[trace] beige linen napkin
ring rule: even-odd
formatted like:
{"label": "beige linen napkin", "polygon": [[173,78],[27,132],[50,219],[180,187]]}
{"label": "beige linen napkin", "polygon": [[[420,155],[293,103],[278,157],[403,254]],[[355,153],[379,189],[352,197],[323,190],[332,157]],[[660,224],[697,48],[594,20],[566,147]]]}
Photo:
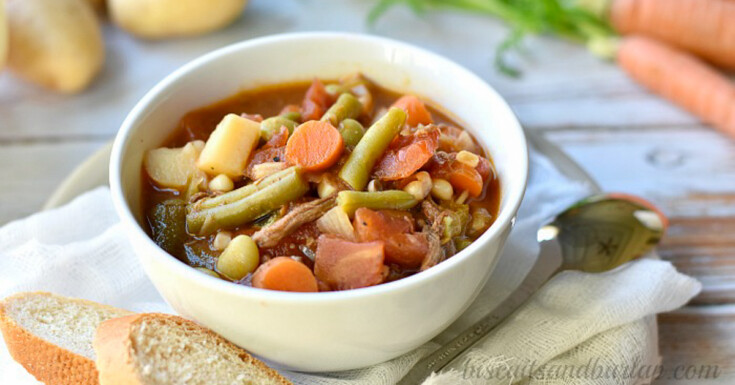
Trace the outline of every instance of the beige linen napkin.
{"label": "beige linen napkin", "polygon": [[[564,273],[551,280],[533,299],[462,358],[447,372],[428,379],[426,384],[507,384],[517,381],[533,384],[639,384],[651,379],[626,374],[623,368],[656,364],[658,360],[654,314],[682,306],[700,290],[699,282],[676,272],[669,263],[656,260],[640,260],[604,274]],[[81,196],[67,206],[8,224],[0,230],[0,298],[21,291],[49,291],[64,295],[85,298],[140,312],[154,311],[171,312],[145,275],[131,249],[113,210],[109,190],[100,188]],[[369,368],[336,373],[305,374],[282,371],[297,384],[341,385],[358,384],[392,385],[422,356],[451,338],[495,306],[515,288],[533,263],[538,252],[535,236],[537,227],[556,212],[589,193],[584,185],[567,180],[542,156],[533,153],[531,181],[515,227],[496,270],[476,301],[458,321],[433,341],[406,355]],[[38,384],[35,380],[11,359],[0,341],[0,384]],[[558,368],[569,368],[570,375]]]}

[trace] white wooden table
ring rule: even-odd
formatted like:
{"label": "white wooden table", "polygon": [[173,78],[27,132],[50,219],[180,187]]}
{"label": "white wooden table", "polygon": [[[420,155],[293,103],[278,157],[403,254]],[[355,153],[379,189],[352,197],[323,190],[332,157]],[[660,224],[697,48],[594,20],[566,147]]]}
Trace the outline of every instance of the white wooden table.
{"label": "white wooden table", "polygon": [[[562,147],[597,179],[604,189],[629,192],[649,198],[671,216],[672,227],[660,250],[663,257],[704,283],[704,290],[687,308],[659,316],[665,372],[657,384],[735,384],[735,142],[711,130],[683,112],[636,86],[613,64],[601,62],[576,45],[550,39],[532,39],[527,42],[526,53],[516,59],[525,74],[521,79],[510,79],[496,72],[492,65],[494,48],[507,32],[502,25],[487,19],[464,15],[429,15],[421,20],[403,8],[392,11],[371,30],[363,23],[372,1],[339,1],[255,0],[240,21],[222,32],[199,38],[155,43],[138,41],[108,26],[106,32],[108,43],[108,61],[102,76],[88,92],[74,97],[57,96],[19,82],[4,72],[0,78],[0,224],[37,212],[56,186],[76,165],[113,137],[123,117],[143,93],[169,72],[198,55],[236,41],[273,33],[309,30],[336,30],[375,33],[417,44],[451,58],[479,74],[505,96],[527,129],[539,132]],[[709,379],[689,378],[680,365],[717,365],[719,372],[711,371]],[[135,65],[145,55],[146,66]]]}

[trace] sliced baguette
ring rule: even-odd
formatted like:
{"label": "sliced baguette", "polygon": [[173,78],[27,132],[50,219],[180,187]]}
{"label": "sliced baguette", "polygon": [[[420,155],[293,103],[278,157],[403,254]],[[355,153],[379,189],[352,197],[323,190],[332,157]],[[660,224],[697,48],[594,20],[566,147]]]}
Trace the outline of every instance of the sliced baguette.
{"label": "sliced baguette", "polygon": [[238,347],[211,331],[180,317],[161,314],[140,314],[104,321],[98,329],[94,342],[101,385],[168,385],[173,384],[202,385],[220,384],[267,385],[290,385],[291,383],[276,372]]}
{"label": "sliced baguette", "polygon": [[48,385],[98,385],[98,374],[94,364],[95,355],[92,345],[93,337],[100,323],[106,320],[131,314],[130,312],[84,300],[66,298],[47,293],[21,293],[7,298],[0,303],[0,328],[11,356],[38,380]]}

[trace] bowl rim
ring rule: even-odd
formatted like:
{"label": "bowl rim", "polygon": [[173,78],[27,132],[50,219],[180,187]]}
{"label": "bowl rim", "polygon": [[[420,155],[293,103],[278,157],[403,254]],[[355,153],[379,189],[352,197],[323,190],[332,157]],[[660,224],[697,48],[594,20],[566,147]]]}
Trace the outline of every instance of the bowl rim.
{"label": "bowl rim", "polygon": [[[414,45],[383,37],[356,33],[355,32],[301,32],[277,34],[241,41],[209,52],[190,61],[163,78],[138,101],[125,118],[115,138],[109,165],[110,190],[115,208],[130,238],[140,239],[158,252],[149,258],[155,258],[187,279],[198,280],[200,284],[231,295],[255,297],[274,302],[293,302],[318,303],[378,296],[412,288],[448,272],[460,264],[492,239],[500,236],[505,227],[513,227],[518,210],[524,197],[529,177],[529,159],[528,142],[518,118],[502,96],[490,85],[470,70],[440,55]],[[125,198],[122,187],[123,154],[131,144],[129,139],[138,121],[146,116],[148,108],[172,85],[198,67],[239,51],[288,40],[316,40],[349,39],[358,43],[382,45],[420,54],[466,75],[475,80],[507,110],[515,124],[508,128],[519,136],[522,153],[518,156],[519,166],[522,172],[520,190],[514,195],[504,196],[508,201],[503,205],[495,221],[480,237],[463,250],[432,268],[398,280],[363,288],[339,291],[308,293],[267,290],[236,284],[204,274],[183,263],[159,247],[139,224]]]}

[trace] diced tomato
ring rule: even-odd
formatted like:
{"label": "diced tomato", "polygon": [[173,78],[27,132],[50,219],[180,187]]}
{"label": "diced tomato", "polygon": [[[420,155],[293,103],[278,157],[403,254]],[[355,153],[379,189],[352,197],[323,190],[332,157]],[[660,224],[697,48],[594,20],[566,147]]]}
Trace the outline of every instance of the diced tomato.
{"label": "diced tomato", "polygon": [[395,234],[387,238],[385,242],[386,246],[386,262],[390,263],[394,263],[403,267],[410,268],[414,268],[419,267],[429,250],[429,243],[426,234],[422,233],[406,233],[402,234]]}
{"label": "diced tomato", "polygon": [[432,177],[442,178],[448,180],[455,189],[468,192],[470,196],[477,197],[481,195],[484,187],[484,179],[477,169],[456,160],[456,154],[450,153],[438,152],[432,159],[429,169]]}
{"label": "diced tomato", "polygon": [[394,263],[404,267],[413,268],[420,266],[429,248],[428,239],[424,233],[414,233],[414,224],[409,214],[404,212],[384,210],[376,211],[365,208],[360,208],[355,212],[354,226],[356,237],[360,242],[381,241],[385,242],[385,259],[387,263]]}
{"label": "diced tomato", "polygon": [[302,120],[305,122],[311,120],[319,120],[333,102],[331,97],[327,92],[323,84],[320,80],[315,78],[306,93],[302,105]]}
{"label": "diced tomato", "polygon": [[420,124],[427,125],[433,123],[433,120],[430,113],[423,102],[415,96],[411,95],[405,95],[398,99],[393,105],[393,107],[397,107],[403,109],[407,114],[406,124],[411,127],[414,127]]}
{"label": "diced tomato", "polygon": [[246,170],[245,175],[253,179],[252,170],[255,165],[268,162],[286,162],[285,147],[287,143],[289,134],[287,128],[281,127],[278,132],[273,135],[270,140],[259,149],[254,152]]}
{"label": "diced tomato", "polygon": [[383,180],[396,180],[406,178],[412,175],[427,163],[432,157],[438,146],[439,131],[432,126],[427,129],[421,129],[410,135],[402,136],[398,136],[391,144],[375,167],[374,172],[375,176]]}
{"label": "diced tomato", "polygon": [[[398,233],[404,233],[413,232],[414,228],[414,223],[409,213],[400,211],[386,210],[377,211],[362,207],[356,210],[354,222],[355,228],[358,232],[358,239],[360,239],[360,234],[367,237],[371,235],[382,238],[387,235]],[[356,229],[360,228],[360,232]]]}
{"label": "diced tomato", "polygon": [[379,241],[360,243],[351,242],[334,236],[323,234],[318,239],[314,270],[316,277],[320,280],[336,290],[344,290],[372,286],[383,282],[384,276],[384,243]]}
{"label": "diced tomato", "polygon": [[264,148],[259,150],[255,152],[251,161],[248,168],[251,168],[255,165],[267,162],[285,162],[285,147],[272,147],[270,148]]}

